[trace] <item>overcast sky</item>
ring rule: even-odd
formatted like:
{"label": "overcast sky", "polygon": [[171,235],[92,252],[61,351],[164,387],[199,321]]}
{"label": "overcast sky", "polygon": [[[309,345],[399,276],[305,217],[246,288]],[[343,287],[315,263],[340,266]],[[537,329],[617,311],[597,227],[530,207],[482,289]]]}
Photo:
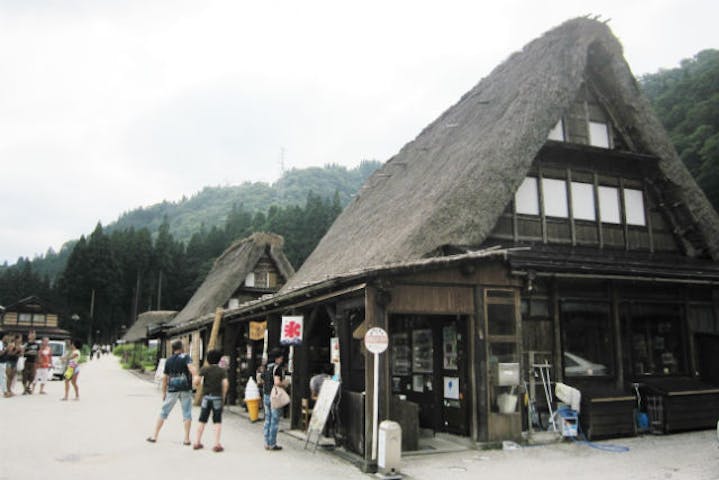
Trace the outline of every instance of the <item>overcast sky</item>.
{"label": "overcast sky", "polygon": [[0,157],[2,177],[0,192],[0,263],[44,252],[92,230],[96,222],[111,223],[124,211],[193,194],[205,186],[276,180],[280,173],[280,152],[284,147],[286,167],[320,166],[331,162],[353,167],[363,159],[386,160],[511,53],[569,17],[600,13],[624,45],[626,57],[636,75],[677,66],[679,61],[707,48],[719,48],[716,26],[719,10],[717,0],[525,1],[296,1],[241,1],[119,0],[75,1],[0,0]]}

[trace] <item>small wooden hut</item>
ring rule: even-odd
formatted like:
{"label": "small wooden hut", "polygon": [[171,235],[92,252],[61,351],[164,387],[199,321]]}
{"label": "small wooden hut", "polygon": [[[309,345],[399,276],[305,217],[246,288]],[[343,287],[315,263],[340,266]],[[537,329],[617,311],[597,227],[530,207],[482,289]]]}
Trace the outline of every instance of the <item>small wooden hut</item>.
{"label": "small wooden hut", "polygon": [[0,322],[0,335],[7,333],[18,333],[26,337],[31,330],[35,331],[38,339],[46,336],[51,339],[62,340],[70,338],[70,332],[59,327],[59,315],[58,310],[51,306],[45,301],[36,296],[30,296],[12,304],[6,307]]}

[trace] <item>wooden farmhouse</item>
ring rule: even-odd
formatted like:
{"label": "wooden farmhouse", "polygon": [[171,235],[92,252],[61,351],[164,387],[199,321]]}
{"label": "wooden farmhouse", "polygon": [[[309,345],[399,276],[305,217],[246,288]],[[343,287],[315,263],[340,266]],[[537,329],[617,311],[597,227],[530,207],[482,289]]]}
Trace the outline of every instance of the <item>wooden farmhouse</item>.
{"label": "wooden farmhouse", "polygon": [[[204,360],[210,336],[216,309],[235,309],[241,304],[277,292],[294,273],[294,269],[283,252],[284,241],[281,236],[269,233],[255,233],[249,237],[235,242],[219,257],[203,282],[184,308],[172,320],[159,327],[155,326],[150,329],[151,336],[163,338],[163,348],[165,356],[171,354],[171,342],[178,339],[184,340],[194,361],[198,364]],[[263,353],[264,328],[260,333],[259,340],[251,339],[248,331],[230,329],[222,325],[216,346],[227,353],[242,351],[243,355],[239,364],[236,355],[231,355],[229,380],[232,387],[230,400],[234,401],[236,394],[242,394],[243,390],[238,391],[238,385],[244,386],[249,375],[253,375]]]}
{"label": "wooden farmhouse", "polygon": [[30,296],[6,307],[1,319],[0,320],[0,335],[17,333],[22,334],[25,339],[27,335],[32,329],[36,332],[38,340],[45,336],[51,339],[62,340],[70,338],[70,332],[59,327],[59,315],[58,311],[43,300],[36,296]]}
{"label": "wooden farmhouse", "polygon": [[[281,315],[304,316],[303,344],[293,349],[292,426],[299,427],[301,399],[309,397],[308,378],[329,362],[330,339],[339,339],[341,392],[337,438],[347,449],[363,456],[367,469],[373,468],[370,452],[372,437],[373,358],[362,346],[363,333],[378,325],[389,333],[389,350],[379,357],[379,419],[396,419],[402,424],[405,448],[415,448],[419,432],[445,432],[483,443],[518,438],[529,422],[520,394],[532,384],[536,365],[546,365],[553,382],[561,381],[582,391],[581,426],[591,438],[635,434],[636,386],[655,432],[713,427],[719,417],[719,319],[719,218],[682,163],[622,56],[622,47],[605,23],[575,18],[550,31],[510,56],[377,171],[342,213],[305,263],[277,295],[225,311],[224,332],[248,332],[250,322],[267,322],[270,348],[279,342]],[[540,405],[544,396],[539,386],[536,398]],[[195,309],[198,318],[212,309]]]}
{"label": "wooden farmhouse", "polygon": [[126,343],[141,344],[147,345],[149,337],[149,331],[166,324],[172,320],[177,315],[178,311],[148,311],[139,314],[136,320],[122,337],[121,340]]}

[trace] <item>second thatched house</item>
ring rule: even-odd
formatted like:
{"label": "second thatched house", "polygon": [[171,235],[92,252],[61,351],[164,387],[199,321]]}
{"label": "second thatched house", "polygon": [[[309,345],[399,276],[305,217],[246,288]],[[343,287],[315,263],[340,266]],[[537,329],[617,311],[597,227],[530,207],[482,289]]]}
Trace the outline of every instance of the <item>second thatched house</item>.
{"label": "second thatched house", "polygon": [[[276,292],[283,286],[294,273],[294,269],[283,252],[284,239],[280,236],[270,233],[259,232],[235,242],[218,258],[203,282],[184,308],[169,322],[162,327],[165,340],[165,352],[170,352],[169,343],[177,339],[185,341],[196,364],[204,359],[216,308],[233,309],[242,304]],[[236,329],[227,329],[223,324],[217,343],[231,359],[231,370],[229,376],[232,388],[231,400],[237,394],[238,374],[244,379],[253,366],[246,363],[237,364],[237,351],[251,349],[256,340],[251,339],[248,332],[241,333]],[[255,353],[262,355],[262,348],[255,348]],[[264,337],[264,329],[260,334],[260,342]]]}

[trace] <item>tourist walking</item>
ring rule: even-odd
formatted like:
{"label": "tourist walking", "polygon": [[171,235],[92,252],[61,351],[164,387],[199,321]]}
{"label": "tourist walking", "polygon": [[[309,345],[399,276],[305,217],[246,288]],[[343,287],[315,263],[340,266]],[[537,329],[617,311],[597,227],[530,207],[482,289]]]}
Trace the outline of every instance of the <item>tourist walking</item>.
{"label": "tourist walking", "polygon": [[210,350],[207,356],[208,365],[201,368],[198,376],[195,380],[196,385],[202,382],[202,388],[203,396],[201,404],[201,410],[199,418],[199,425],[197,431],[196,442],[193,447],[195,450],[203,448],[201,441],[205,427],[211,412],[215,432],[213,452],[222,452],[224,449],[220,443],[221,431],[222,411],[229,387],[226,370],[217,365],[223,354],[217,350]]}
{"label": "tourist walking", "polygon": [[64,374],[65,385],[64,396],[61,400],[66,401],[68,400],[70,384],[72,384],[75,394],[75,400],[79,400],[79,388],[77,383],[80,371],[79,365],[80,359],[80,349],[81,344],[79,340],[70,342],[70,350],[66,357],[66,368]]}
{"label": "tourist walking", "polygon": [[274,349],[271,353],[270,357],[274,359],[272,363],[268,364],[266,369],[263,387],[263,404],[265,413],[264,434],[264,446],[266,450],[275,451],[283,449],[276,442],[277,435],[279,428],[279,421],[282,409],[280,408],[272,408],[271,399],[272,390],[274,386],[281,388],[285,388],[284,379],[284,366],[283,368],[284,355],[282,349]]}
{"label": "tourist walking", "polygon": [[39,394],[46,394],[45,390],[45,386],[49,378],[49,374],[52,363],[52,349],[49,344],[49,337],[43,337],[38,352],[36,363],[36,369],[35,384],[39,383],[40,387]]}
{"label": "tourist walking", "polygon": [[36,362],[39,350],[39,346],[36,340],[36,333],[34,330],[30,330],[28,334],[28,339],[23,348],[25,361],[22,375],[23,395],[28,395],[33,393],[35,380],[36,368]]}
{"label": "tourist walking", "polygon": [[12,339],[10,335],[5,334],[0,341],[0,391],[3,397],[8,397],[7,381],[6,377],[7,365],[7,361],[8,357],[7,350]]}
{"label": "tourist walking", "polygon": [[7,350],[7,361],[6,380],[7,396],[10,397],[14,396],[13,387],[17,371],[17,366],[18,360],[22,354],[22,337],[18,334],[14,335],[10,344]]}
{"label": "tourist walking", "polygon": [[192,381],[196,375],[196,371],[193,365],[190,356],[184,353],[184,346],[182,341],[178,340],[172,343],[172,355],[166,360],[162,380],[162,396],[163,404],[155,427],[154,434],[146,439],[149,443],[155,443],[164,422],[168,417],[175,404],[179,399],[181,406],[184,425],[184,445],[190,445],[191,410],[192,404]]}

